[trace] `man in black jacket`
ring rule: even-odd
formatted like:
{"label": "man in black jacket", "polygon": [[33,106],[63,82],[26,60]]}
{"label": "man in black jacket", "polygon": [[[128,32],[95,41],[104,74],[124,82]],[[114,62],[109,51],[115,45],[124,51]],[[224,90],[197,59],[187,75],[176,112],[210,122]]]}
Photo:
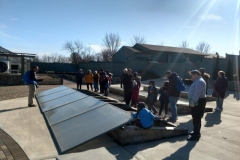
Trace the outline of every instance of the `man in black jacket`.
{"label": "man in black jacket", "polygon": [[81,91],[82,81],[83,77],[84,79],[84,74],[82,70],[83,69],[79,69],[79,73],[76,74],[75,79],[77,83],[77,91],[79,88],[79,86]]}
{"label": "man in black jacket", "polygon": [[178,76],[176,73],[172,73],[171,71],[166,71],[165,76],[169,81],[169,83],[168,88],[166,94],[167,92],[167,96],[169,96],[169,101],[171,108],[172,116],[169,120],[174,123],[176,122],[177,118],[177,105],[176,105],[178,100],[179,100],[180,95],[180,91],[177,90]]}
{"label": "man in black jacket", "polygon": [[[28,104],[29,107],[37,107],[35,106],[37,105],[33,104],[33,100],[35,93],[37,85],[33,84],[28,84],[29,89]],[[29,77],[30,80],[33,81],[39,82],[43,80],[44,79],[37,79],[36,76],[36,71],[37,73],[39,69],[38,66],[33,66],[32,70],[30,70]]]}
{"label": "man in black jacket", "polygon": [[124,76],[122,82],[124,87],[124,91],[125,95],[124,95],[125,97],[126,105],[129,105],[131,100],[131,95],[133,86],[133,82],[134,78],[132,74],[132,70],[130,69],[129,68],[127,72]]}

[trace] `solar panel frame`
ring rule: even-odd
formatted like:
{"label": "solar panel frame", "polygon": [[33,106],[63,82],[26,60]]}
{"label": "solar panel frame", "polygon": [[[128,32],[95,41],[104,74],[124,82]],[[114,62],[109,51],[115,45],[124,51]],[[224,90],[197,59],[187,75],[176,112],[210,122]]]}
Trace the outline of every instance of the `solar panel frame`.
{"label": "solar panel frame", "polygon": [[[87,110],[84,112],[78,114],[71,117],[66,118],[66,119],[59,122],[58,123],[50,124],[46,113],[59,109],[67,104],[62,105],[57,107],[57,108],[42,112],[43,115],[52,137],[55,143],[54,143],[56,147],[59,154],[63,154],[93,139],[114,129],[134,120],[136,119],[132,117],[130,113],[120,109],[105,102],[104,102],[100,105],[91,109]],[[89,117],[85,115],[87,115],[92,112],[93,113],[98,113],[98,109],[102,110],[101,109],[102,106],[104,108],[108,107],[112,108],[115,111],[117,111],[125,115],[126,118],[120,122],[114,124],[114,122],[110,121],[112,126],[106,130],[102,131],[97,134],[95,132],[91,132],[91,134],[96,134],[93,136],[88,138],[83,141],[75,143],[72,145],[66,145],[64,148],[62,142],[57,136],[56,132],[56,128],[61,125],[63,125],[69,122],[73,122],[75,120],[79,118],[81,119],[82,116]],[[71,134],[80,135],[71,131],[79,129],[78,127],[72,130],[71,129],[67,135],[71,133]],[[42,103],[39,103],[38,98],[36,94],[36,99],[39,106],[40,111],[42,110],[41,107]],[[69,94],[67,94],[57,98],[51,99],[54,101],[60,98],[60,99]],[[84,98],[90,97],[95,100],[96,98],[86,95],[87,97],[83,98],[78,101],[86,99]],[[97,120],[96,124],[101,123],[105,124],[105,123],[98,120]],[[80,123],[77,124],[80,125],[84,125],[86,124]],[[49,93],[48,95],[45,95],[45,97],[49,97]],[[67,103],[70,104],[75,102],[77,101],[72,101],[74,102]],[[66,126],[61,129],[65,130]],[[114,116],[116,117],[111,117],[114,119],[118,116]],[[119,117],[115,120],[119,121]],[[53,95],[57,92],[52,92]],[[43,97],[40,93],[40,98]],[[89,124],[90,128],[93,126]],[[99,128],[103,130],[104,127]],[[98,127],[100,126],[98,125],[94,125]],[[72,140],[73,143],[76,140]],[[80,94],[84,94],[79,92],[78,92]],[[105,116],[101,116],[105,118],[106,118]],[[71,127],[71,125],[66,125]],[[102,101],[101,100],[96,99],[100,101]]]}

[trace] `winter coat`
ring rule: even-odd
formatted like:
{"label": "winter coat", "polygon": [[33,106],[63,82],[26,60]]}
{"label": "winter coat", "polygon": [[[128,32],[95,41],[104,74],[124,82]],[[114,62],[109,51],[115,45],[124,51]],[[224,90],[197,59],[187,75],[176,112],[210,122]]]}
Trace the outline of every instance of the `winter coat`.
{"label": "winter coat", "polygon": [[133,112],[132,117],[135,118],[139,117],[141,125],[144,127],[142,128],[148,128],[152,126],[154,121],[155,117],[152,113],[152,112],[145,108],[141,109],[138,113],[134,113]]}
{"label": "winter coat", "polygon": [[125,74],[123,78],[123,82],[122,80],[124,87],[124,92],[127,93],[131,93],[133,87],[133,83],[132,80],[134,79],[133,75],[131,75]]}
{"label": "winter coat", "polygon": [[99,82],[99,78],[100,78],[99,74],[94,74],[93,80],[94,78],[94,83],[98,83]]}
{"label": "winter coat", "polygon": [[177,87],[178,80],[177,76],[179,76],[175,73],[173,73],[169,76],[168,80],[169,78],[169,83],[167,91],[167,95],[170,96],[176,97],[180,97],[180,91],[178,91],[176,87]]}
{"label": "winter coat", "polygon": [[121,76],[121,86],[122,88],[124,78],[126,74],[126,73],[123,72]]}
{"label": "winter coat", "polygon": [[169,98],[166,93],[167,92],[167,88],[163,87],[157,92],[160,94],[159,100],[160,102],[169,103]]}
{"label": "winter coat", "polygon": [[212,96],[215,97],[221,98],[225,98],[225,94],[228,86],[228,80],[225,76],[224,78],[218,78],[215,83],[213,88],[213,92]]}
{"label": "winter coat", "polygon": [[210,78],[210,75],[206,73],[205,72],[202,76],[202,77],[206,83],[207,87],[208,86],[208,82]]}
{"label": "winter coat", "polygon": [[151,90],[151,86],[149,86],[148,89],[148,94],[147,99],[148,103],[155,103],[157,100],[158,92],[156,87],[154,85],[153,90],[152,92]]}
{"label": "winter coat", "polygon": [[141,77],[139,76],[134,76],[135,80],[136,81],[139,88],[141,87]]}
{"label": "winter coat", "polygon": [[81,72],[80,72],[76,74],[75,79],[77,81],[82,81],[83,77],[84,79],[84,74]]}
{"label": "winter coat", "polygon": [[89,73],[91,74],[86,74],[84,78],[86,83],[93,83],[94,79],[93,78],[93,74]]}
{"label": "winter coat", "polygon": [[106,74],[104,72],[99,74],[100,76],[99,82],[102,83],[104,81]]}
{"label": "winter coat", "polygon": [[107,88],[105,89],[109,88],[110,84],[110,77],[109,76],[105,76],[104,80],[103,81],[104,88]]}
{"label": "winter coat", "polygon": [[131,99],[134,100],[139,100],[139,88],[137,84],[136,86],[134,86],[132,90],[132,94]]}

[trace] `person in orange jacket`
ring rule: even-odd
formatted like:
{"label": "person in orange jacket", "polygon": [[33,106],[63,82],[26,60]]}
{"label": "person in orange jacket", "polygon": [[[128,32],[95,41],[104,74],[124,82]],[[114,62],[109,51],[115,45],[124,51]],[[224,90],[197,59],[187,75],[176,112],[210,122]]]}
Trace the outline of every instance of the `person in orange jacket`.
{"label": "person in orange jacket", "polygon": [[86,75],[84,77],[87,87],[88,91],[89,89],[89,84],[90,86],[92,91],[93,91],[93,87],[92,84],[94,80],[94,76],[91,71],[92,70],[88,70]]}

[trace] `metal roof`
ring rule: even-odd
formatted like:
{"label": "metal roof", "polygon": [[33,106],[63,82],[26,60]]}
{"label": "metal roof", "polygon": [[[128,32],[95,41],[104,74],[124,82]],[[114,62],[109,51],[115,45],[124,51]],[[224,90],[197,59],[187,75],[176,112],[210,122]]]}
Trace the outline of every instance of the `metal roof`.
{"label": "metal roof", "polygon": [[13,54],[14,54],[14,53],[0,46],[0,53],[6,54],[6,53],[10,54],[8,53]]}
{"label": "metal roof", "polygon": [[143,48],[149,51],[167,52],[181,53],[186,54],[191,54],[195,55],[206,56],[206,54],[204,54],[198,51],[192,49],[186,48],[173,47],[167,46],[154,45],[146,44],[136,44],[132,47],[136,49]]}

